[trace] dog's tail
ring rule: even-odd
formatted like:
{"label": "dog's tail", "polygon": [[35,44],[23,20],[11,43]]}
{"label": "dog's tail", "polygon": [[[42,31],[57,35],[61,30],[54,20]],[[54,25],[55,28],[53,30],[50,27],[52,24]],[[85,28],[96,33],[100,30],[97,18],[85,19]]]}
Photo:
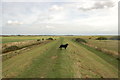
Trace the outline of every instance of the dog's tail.
{"label": "dog's tail", "polygon": [[61,48],[62,44],[58,47]]}

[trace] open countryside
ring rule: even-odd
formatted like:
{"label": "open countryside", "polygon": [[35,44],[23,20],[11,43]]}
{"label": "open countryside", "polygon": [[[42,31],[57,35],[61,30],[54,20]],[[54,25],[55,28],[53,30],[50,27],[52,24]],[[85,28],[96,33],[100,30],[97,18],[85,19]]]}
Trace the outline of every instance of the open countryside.
{"label": "open countryside", "polygon": [[120,53],[119,45],[120,41],[120,37],[118,33],[118,14],[119,0],[48,0],[2,0],[1,2],[0,9],[2,13],[1,18],[2,16],[1,25],[1,29],[2,33],[0,35],[1,40],[0,43],[0,52],[1,50],[0,59],[0,73],[0,79],[5,80],[17,79],[22,80],[26,79],[26,80],[30,79],[34,80],[39,79],[48,79],[48,78],[57,80],[58,79],[64,79],[68,78],[71,80],[76,79],[74,80],[93,79],[108,79],[115,80],[119,79],[119,75]]}
{"label": "open countryside", "polygon": [[[119,59],[117,54],[106,53],[102,51],[96,49],[85,44],[89,44],[90,43],[95,46],[100,47],[99,44],[99,42],[105,43],[108,41],[109,45],[106,44],[106,49],[118,53],[120,52],[114,51],[118,48],[116,42],[114,41],[118,41],[120,40],[97,40],[95,39],[101,36],[6,36],[8,37],[3,37],[3,47],[6,47],[2,49],[3,51],[3,78],[118,78],[118,65]],[[58,47],[62,44],[66,44],[67,43],[69,44],[67,48],[65,49],[61,49]],[[114,50],[109,47],[110,44],[115,46],[113,46]],[[29,42],[29,46],[27,42],[28,41],[33,41],[31,43]],[[84,45],[84,41],[86,41],[86,42]],[[76,39],[80,39],[79,41]],[[19,39],[20,41],[16,40]],[[19,43],[19,45],[16,44]],[[105,45],[100,45],[103,46]],[[4,51],[7,50],[9,51]]]}

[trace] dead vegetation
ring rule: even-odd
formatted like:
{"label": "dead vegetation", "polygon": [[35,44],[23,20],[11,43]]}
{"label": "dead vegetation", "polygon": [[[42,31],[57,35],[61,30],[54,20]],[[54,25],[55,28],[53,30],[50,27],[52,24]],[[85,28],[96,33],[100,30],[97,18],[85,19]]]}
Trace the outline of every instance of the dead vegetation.
{"label": "dead vegetation", "polygon": [[[87,42],[85,39],[80,38],[76,38],[75,41],[88,46],[93,48],[104,53],[106,53],[116,57],[118,57],[119,52],[118,52],[111,50],[110,50],[96,46],[88,43]],[[98,39],[102,40],[106,40],[108,38],[100,37],[96,39],[100,40]]]}
{"label": "dead vegetation", "polygon": [[34,40],[30,40],[30,41],[17,42],[7,43],[3,44],[2,47],[2,53],[4,53],[17,50],[20,49],[34,45],[36,45],[42,43],[40,40],[39,42]]}
{"label": "dead vegetation", "polygon": [[[31,50],[33,48],[43,44],[46,44],[50,42],[51,41],[46,41],[38,43],[34,44],[36,43],[29,45],[28,44],[25,48],[25,46],[21,48],[19,48],[16,46],[11,46],[5,49],[10,51],[7,52],[2,54],[2,60],[4,61],[10,58],[12,58],[12,57],[25,52]],[[38,45],[38,44],[39,44],[39,45]]]}
{"label": "dead vegetation", "polygon": [[109,54],[114,56],[118,56],[118,52],[110,50],[103,48],[98,47],[87,43],[83,43],[83,44],[93,48],[99,51]]}

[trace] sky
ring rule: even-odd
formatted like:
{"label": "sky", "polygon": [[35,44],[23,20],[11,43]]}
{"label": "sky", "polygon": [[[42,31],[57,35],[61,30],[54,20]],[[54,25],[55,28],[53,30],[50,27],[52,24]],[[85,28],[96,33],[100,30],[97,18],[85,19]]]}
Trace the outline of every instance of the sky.
{"label": "sky", "polygon": [[0,20],[0,23],[2,23],[2,32],[3,35],[7,34],[13,35],[20,34],[24,34],[28,35],[29,34],[34,35],[38,34],[39,35],[117,35],[118,33],[118,1],[112,0],[48,0],[29,0],[29,3],[28,0],[2,0],[2,6],[0,5],[1,8],[0,9],[2,8],[2,22]]}

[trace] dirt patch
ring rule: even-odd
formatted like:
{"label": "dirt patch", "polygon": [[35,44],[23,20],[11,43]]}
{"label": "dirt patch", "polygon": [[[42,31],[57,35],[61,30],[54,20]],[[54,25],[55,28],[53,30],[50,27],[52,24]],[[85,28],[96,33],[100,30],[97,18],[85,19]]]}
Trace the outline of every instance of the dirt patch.
{"label": "dirt patch", "polygon": [[42,75],[40,78],[44,78]]}
{"label": "dirt patch", "polygon": [[52,56],[51,59],[55,59],[59,56]]}

